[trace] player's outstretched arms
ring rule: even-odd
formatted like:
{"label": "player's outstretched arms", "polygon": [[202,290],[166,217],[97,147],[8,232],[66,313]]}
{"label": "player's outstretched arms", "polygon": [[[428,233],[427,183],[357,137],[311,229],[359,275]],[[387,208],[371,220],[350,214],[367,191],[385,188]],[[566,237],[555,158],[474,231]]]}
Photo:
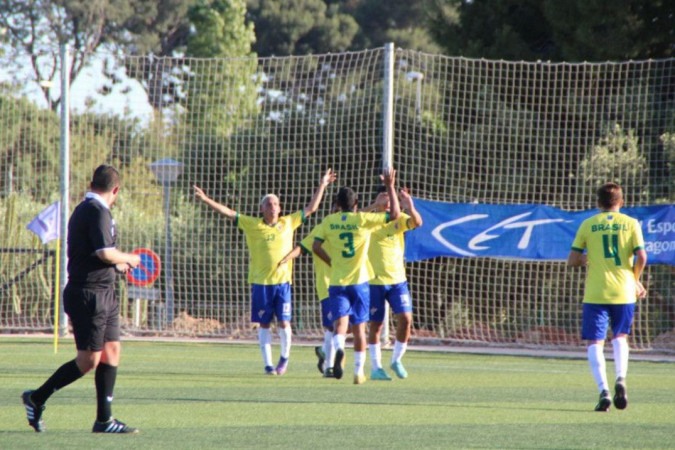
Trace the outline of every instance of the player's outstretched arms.
{"label": "player's outstretched arms", "polygon": [[127,266],[127,268],[137,268],[141,261],[140,255],[133,253],[126,253],[114,248],[105,248],[96,251],[96,254],[99,259],[105,263],[112,265],[119,271],[121,266]]}
{"label": "player's outstretched arms", "polygon": [[317,211],[327,186],[336,180],[337,176],[332,170],[333,169],[329,168],[322,177],[319,185],[314,193],[312,197],[305,207],[304,210],[305,217],[309,216],[313,213]]}
{"label": "player's outstretched arms", "polygon": [[193,187],[195,196],[196,198],[206,204],[214,210],[224,216],[233,221],[236,218],[237,212],[224,205],[221,204],[213,200],[206,195],[202,189],[195,185]]}
{"label": "player's outstretched arms", "polygon": [[423,220],[421,216],[415,207],[412,197],[409,192],[407,187],[403,187],[400,191],[401,202],[400,203],[402,210],[406,211],[410,217],[409,224],[411,229],[419,227],[423,224]]}

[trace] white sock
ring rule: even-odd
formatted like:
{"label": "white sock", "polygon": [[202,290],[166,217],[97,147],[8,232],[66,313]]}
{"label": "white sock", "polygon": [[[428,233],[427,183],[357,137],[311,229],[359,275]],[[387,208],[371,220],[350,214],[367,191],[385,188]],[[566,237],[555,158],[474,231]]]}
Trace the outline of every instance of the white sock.
{"label": "white sock", "polygon": [[325,359],[323,368],[324,372],[326,368],[333,367],[334,356],[333,341],[333,333],[330,331],[324,331],[323,351],[325,355]]}
{"label": "white sock", "polygon": [[587,353],[588,360],[590,369],[596,383],[600,392],[604,390],[609,390],[609,386],[607,381],[605,356],[604,356],[602,344],[592,344],[588,346]]}
{"label": "white sock", "polygon": [[286,359],[288,359],[290,355],[292,331],[290,324],[285,328],[279,328],[278,333],[280,340],[280,356]]}
{"label": "white sock", "polygon": [[368,347],[371,359],[371,366],[372,370],[382,369],[381,356],[381,344],[377,343],[378,344],[368,344]]}
{"label": "white sock", "polygon": [[272,360],[271,347],[271,333],[269,329],[265,328],[259,328],[258,332],[258,336],[259,344],[261,351],[265,367],[269,366],[273,366]]}
{"label": "white sock", "polygon": [[364,351],[355,351],[354,354],[354,374],[356,375],[363,374],[366,357],[366,352]]}
{"label": "white sock", "polygon": [[621,377],[625,378],[627,374],[628,363],[629,357],[629,346],[626,338],[616,338],[612,340],[614,361],[615,365],[615,373],[617,378]]}
{"label": "white sock", "polygon": [[344,350],[345,349],[346,335],[336,334],[333,337],[333,346],[336,351],[339,349]]}
{"label": "white sock", "polygon": [[392,363],[396,362],[400,362],[407,349],[407,343],[400,342],[396,339],[392,355],[392,360],[391,358]]}

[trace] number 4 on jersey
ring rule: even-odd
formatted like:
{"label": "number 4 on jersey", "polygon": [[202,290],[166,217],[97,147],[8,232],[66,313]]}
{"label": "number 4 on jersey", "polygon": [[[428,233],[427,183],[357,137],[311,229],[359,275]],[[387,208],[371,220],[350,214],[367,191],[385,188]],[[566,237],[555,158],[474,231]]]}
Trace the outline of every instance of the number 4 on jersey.
{"label": "number 4 on jersey", "polygon": [[604,254],[605,258],[613,258],[616,266],[621,266],[621,260],[619,254],[618,235],[610,235],[606,234],[602,236],[603,240],[603,244]]}

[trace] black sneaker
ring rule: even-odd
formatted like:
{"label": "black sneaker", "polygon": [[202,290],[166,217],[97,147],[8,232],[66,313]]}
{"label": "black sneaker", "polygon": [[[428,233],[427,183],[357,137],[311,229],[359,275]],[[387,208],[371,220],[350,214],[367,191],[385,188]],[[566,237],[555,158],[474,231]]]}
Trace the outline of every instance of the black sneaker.
{"label": "black sneaker", "polygon": [[317,356],[318,360],[317,367],[319,371],[319,372],[324,373],[323,364],[324,366],[325,359],[325,355],[321,347],[319,346],[318,346],[314,348],[315,352],[316,357]]}
{"label": "black sneaker", "polygon": [[139,433],[139,430],[136,428],[130,427],[123,423],[113,418],[106,422],[100,422],[96,421],[93,426],[92,433],[107,433],[128,434],[132,434]]}
{"label": "black sneaker", "polygon": [[613,404],[617,409],[622,410],[626,408],[628,403],[626,383],[624,377],[620,377],[616,379],[615,386],[615,393],[613,399]]}
{"label": "black sneaker", "polygon": [[26,410],[26,414],[29,425],[34,428],[35,432],[41,432],[45,431],[45,427],[44,422],[41,417],[44,410],[46,406],[42,405],[38,406],[32,401],[31,396],[34,391],[28,390],[23,392],[21,397],[24,406]]}
{"label": "black sneaker", "polygon": [[335,360],[333,369],[334,377],[337,379],[341,379],[343,375],[344,363],[344,356],[345,358],[344,350],[338,348],[335,355]]}
{"label": "black sneaker", "polygon": [[609,392],[610,391],[604,390],[600,393],[599,401],[597,405],[595,407],[595,411],[601,412],[605,412],[609,411],[612,401]]}
{"label": "black sneaker", "polygon": [[323,377],[326,378],[335,378],[333,368],[327,368],[323,373]]}

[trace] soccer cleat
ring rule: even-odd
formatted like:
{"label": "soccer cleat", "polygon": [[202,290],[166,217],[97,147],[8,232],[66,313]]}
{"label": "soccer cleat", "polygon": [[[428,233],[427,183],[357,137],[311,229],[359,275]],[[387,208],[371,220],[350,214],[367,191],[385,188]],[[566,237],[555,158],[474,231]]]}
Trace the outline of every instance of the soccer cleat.
{"label": "soccer cleat", "polygon": [[358,373],[360,374],[356,374],[355,373],[353,382],[355,385],[359,385],[362,384],[366,382],[366,378],[364,374],[362,373]]}
{"label": "soccer cleat", "polygon": [[323,377],[326,378],[335,378],[333,368],[326,368],[326,369],[323,373]]}
{"label": "soccer cleat", "polygon": [[324,372],[323,366],[325,361],[325,354],[323,350],[320,346],[318,346],[314,348],[315,352],[316,357],[317,356],[318,360],[317,367],[319,371],[323,374]]}
{"label": "soccer cleat", "polygon": [[276,375],[277,373],[274,367],[272,366],[266,366],[264,370],[265,371],[265,375]]}
{"label": "soccer cleat", "polygon": [[34,391],[28,390],[23,392],[21,397],[24,406],[26,410],[26,414],[29,425],[34,428],[35,432],[41,432],[45,431],[45,427],[44,422],[41,417],[44,410],[46,406],[42,405],[38,406],[32,401],[31,396]]}
{"label": "soccer cleat", "polygon": [[280,376],[285,374],[287,370],[288,366],[288,358],[280,357],[279,361],[276,367],[276,374]]}
{"label": "soccer cleat", "polygon": [[407,378],[408,374],[406,370],[400,361],[395,361],[397,362],[392,362],[390,366],[393,371],[394,371],[398,378],[403,379]]}
{"label": "soccer cleat", "polygon": [[604,390],[600,393],[599,401],[597,405],[595,407],[595,411],[601,412],[605,412],[609,411],[612,401],[609,392],[610,391]]}
{"label": "soccer cleat", "polygon": [[387,381],[391,381],[392,379],[384,370],[383,368],[377,368],[379,369],[375,369],[371,370],[371,374],[370,379],[372,380]]}
{"label": "soccer cleat", "polygon": [[615,384],[615,393],[613,399],[613,404],[617,409],[622,410],[626,408],[628,403],[626,383],[624,377],[617,377]]}
{"label": "soccer cleat", "polygon": [[139,430],[136,428],[130,427],[123,423],[113,418],[106,422],[100,422],[96,421],[93,426],[92,433],[105,433],[128,434],[132,434],[139,433]]}
{"label": "soccer cleat", "polygon": [[335,363],[333,369],[334,377],[337,379],[341,379],[343,375],[344,365],[345,354],[343,349],[337,349],[335,356]]}

